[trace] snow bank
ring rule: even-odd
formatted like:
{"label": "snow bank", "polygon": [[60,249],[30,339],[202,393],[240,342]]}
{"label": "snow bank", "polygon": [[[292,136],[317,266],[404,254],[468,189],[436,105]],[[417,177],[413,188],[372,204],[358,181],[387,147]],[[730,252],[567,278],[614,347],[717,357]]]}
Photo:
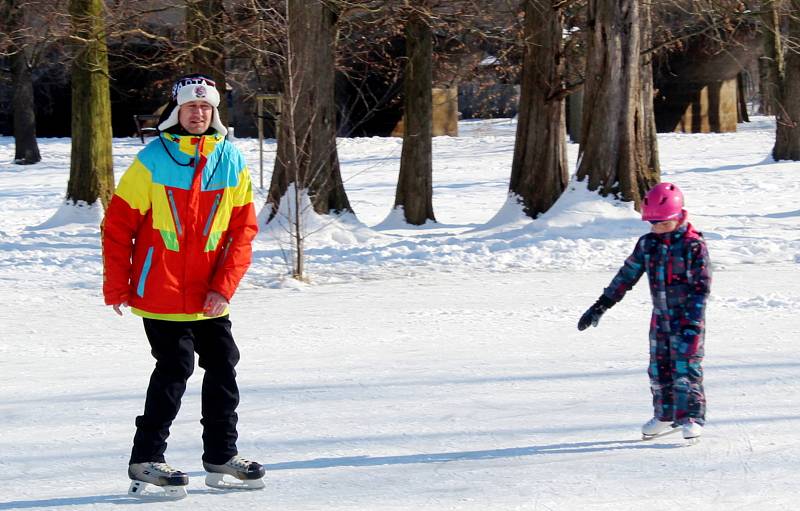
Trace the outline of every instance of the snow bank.
{"label": "snow bank", "polygon": [[30,231],[35,231],[51,229],[65,228],[73,224],[86,225],[91,228],[95,228],[99,226],[102,220],[104,211],[100,202],[96,202],[90,205],[83,201],[71,202],[73,201],[65,201],[55,212],[51,217],[44,222],[36,226],[27,227],[26,229]]}

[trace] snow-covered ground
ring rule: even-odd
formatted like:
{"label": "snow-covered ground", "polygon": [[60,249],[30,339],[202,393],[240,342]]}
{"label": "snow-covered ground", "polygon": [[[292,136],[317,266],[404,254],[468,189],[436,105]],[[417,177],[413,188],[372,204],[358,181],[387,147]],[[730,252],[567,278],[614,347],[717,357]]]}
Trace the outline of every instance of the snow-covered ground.
{"label": "snow-covered ground", "polygon": [[[575,322],[602,290],[645,229],[630,206],[601,199],[576,182],[553,209],[537,221],[526,220],[506,198],[515,126],[510,120],[463,122],[460,137],[434,140],[434,208],[439,223],[415,229],[402,228],[391,213],[402,141],[386,138],[339,140],[344,183],[357,216],[332,223],[311,218],[308,259],[311,284],[288,281],[278,230],[265,230],[256,243],[254,264],[233,302],[232,321],[241,352],[240,452],[267,464],[266,490],[225,494],[203,486],[199,416],[200,368],[192,379],[172,434],[166,459],[192,476],[187,500],[143,505],[155,509],[403,510],[672,510],[796,510],[800,467],[800,320],[800,163],[771,160],[773,120],[759,117],[733,134],[659,136],[663,178],[684,188],[693,223],[705,233],[715,268],[713,294],[707,313],[706,376],[709,421],[701,444],[686,448],[678,434],[646,443],[639,440],[639,427],[652,413],[646,372],[649,298],[643,282],[603,318],[598,328],[578,333]],[[12,165],[13,139],[2,137],[0,149],[0,509],[114,509],[128,503],[126,467],[136,415],[140,413],[152,363],[139,319],[128,313],[121,319],[102,303],[98,211],[60,210],[69,174],[69,140],[40,139],[44,163],[27,167]],[[118,177],[141,147],[138,139],[116,139],[113,147]],[[257,142],[238,140],[251,165],[254,182],[259,183]],[[275,145],[265,146],[265,181],[268,185]],[[570,145],[570,161],[574,164],[578,146]]]}

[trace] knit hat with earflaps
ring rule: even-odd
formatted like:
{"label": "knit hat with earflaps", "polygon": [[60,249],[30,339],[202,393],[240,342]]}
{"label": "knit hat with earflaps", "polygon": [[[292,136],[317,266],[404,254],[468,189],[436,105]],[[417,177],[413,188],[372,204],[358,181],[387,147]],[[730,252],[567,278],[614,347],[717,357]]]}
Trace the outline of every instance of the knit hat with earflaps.
{"label": "knit hat with earflaps", "polygon": [[204,101],[213,107],[211,127],[224,137],[227,133],[227,129],[222,124],[217,107],[220,102],[220,96],[215,83],[211,78],[200,74],[191,74],[178,79],[173,86],[170,104],[167,108],[170,113],[158,126],[159,131],[164,131],[171,127],[179,124],[179,110],[181,105],[191,101]]}

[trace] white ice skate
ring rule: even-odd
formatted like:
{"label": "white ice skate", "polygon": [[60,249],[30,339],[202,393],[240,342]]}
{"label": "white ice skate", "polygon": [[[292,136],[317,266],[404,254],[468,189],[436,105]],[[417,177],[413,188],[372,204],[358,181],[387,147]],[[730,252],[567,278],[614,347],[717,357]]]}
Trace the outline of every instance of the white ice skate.
{"label": "white ice skate", "polygon": [[178,500],[186,497],[187,493],[185,487],[188,483],[188,476],[184,473],[171,467],[167,464],[162,462],[147,462],[128,465],[128,474],[131,481],[128,494],[135,497],[145,499],[163,499]]}
{"label": "white ice skate", "polygon": [[662,436],[677,430],[677,426],[671,421],[660,421],[658,418],[654,417],[642,426],[642,439],[647,440]]}
{"label": "white ice skate", "polygon": [[682,425],[682,432],[683,438],[687,440],[690,445],[698,443],[702,434],[703,429],[702,425],[694,422],[690,422]]}
{"label": "white ice skate", "polygon": [[237,455],[235,455],[224,464],[218,465],[209,463],[204,461],[203,466],[208,473],[205,481],[208,486],[220,489],[261,489],[265,486],[262,479],[265,474],[265,469],[259,464],[255,462],[247,460]]}

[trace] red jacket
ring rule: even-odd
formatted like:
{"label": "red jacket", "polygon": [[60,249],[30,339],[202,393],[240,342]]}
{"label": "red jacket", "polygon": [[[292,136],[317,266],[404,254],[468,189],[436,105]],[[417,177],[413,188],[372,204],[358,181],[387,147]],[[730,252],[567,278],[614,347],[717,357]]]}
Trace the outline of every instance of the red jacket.
{"label": "red jacket", "polygon": [[220,135],[181,136],[163,133],[142,150],[123,176],[106,211],[102,229],[104,273],[104,297],[107,304],[127,303],[140,315],[170,319],[200,319],[205,299],[210,289],[230,300],[251,262],[251,243],[257,232],[250,177],[243,155]]}

